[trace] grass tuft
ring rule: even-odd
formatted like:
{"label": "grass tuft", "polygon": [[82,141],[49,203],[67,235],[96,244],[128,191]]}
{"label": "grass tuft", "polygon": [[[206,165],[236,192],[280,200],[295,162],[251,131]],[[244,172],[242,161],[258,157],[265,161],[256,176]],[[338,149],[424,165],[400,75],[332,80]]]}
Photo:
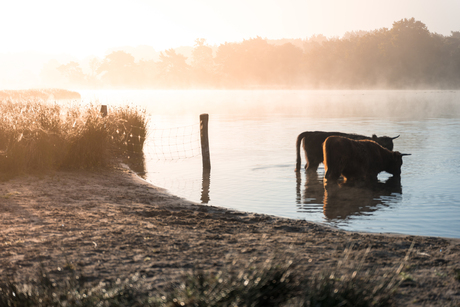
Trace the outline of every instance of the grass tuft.
{"label": "grass tuft", "polygon": [[[23,100],[19,101],[3,100],[0,104],[0,171],[3,177],[10,177],[23,173],[40,172],[65,168],[72,169],[93,169],[107,166],[114,157],[131,154],[136,151],[141,154],[146,135],[147,118],[144,110],[131,107],[116,107],[109,109],[109,115],[104,117],[100,113],[99,107],[94,105],[87,105],[48,103],[38,100]],[[133,129],[137,136],[133,137]]]}
{"label": "grass tuft", "polygon": [[163,306],[177,307],[182,306],[294,306],[302,307],[318,306],[391,306],[393,297],[400,281],[396,271],[382,276],[368,271],[362,271],[361,264],[355,263],[348,269],[338,267],[334,269],[327,269],[318,274],[298,270],[291,262],[277,263],[268,262],[263,267],[250,264],[244,270],[239,272],[225,271],[227,272],[210,273],[198,272],[187,276],[184,283],[164,297]]}
{"label": "grass tuft", "polygon": [[274,263],[268,260],[263,266],[250,261],[244,269],[237,271],[230,269],[217,272],[197,271],[184,276],[184,281],[161,293],[152,292],[149,285],[135,273],[132,278],[114,282],[88,282],[84,276],[78,274],[73,266],[65,265],[60,272],[69,275],[61,282],[57,282],[41,270],[36,281],[30,284],[21,284],[12,282],[0,283],[0,306],[137,306],[174,307],[185,306],[189,307],[266,306],[291,306],[296,307],[319,306],[392,306],[392,299],[397,288],[399,279],[396,272],[381,276],[375,273],[355,270],[350,273],[339,273],[339,268],[326,270],[318,274],[312,274],[300,270],[291,262]]}
{"label": "grass tuft", "polygon": [[7,282],[0,285],[0,306],[67,306],[82,306],[86,307],[105,306],[153,306],[146,297],[143,297],[136,286],[129,282],[112,285],[108,283],[101,282],[94,285],[88,285],[85,282],[85,277],[81,275],[77,275],[72,271],[72,278],[67,279],[66,283],[58,284],[46,274],[41,271],[38,275],[38,283],[19,285],[13,282]]}
{"label": "grass tuft", "polygon": [[287,263],[277,264],[268,263],[264,267],[256,266],[248,266],[244,271],[236,272],[218,272],[217,274],[201,272],[197,272],[191,275],[186,276],[185,282],[177,289],[166,296],[164,306],[255,306],[279,306],[293,297],[297,295],[300,289],[299,284],[291,268],[291,262]]}

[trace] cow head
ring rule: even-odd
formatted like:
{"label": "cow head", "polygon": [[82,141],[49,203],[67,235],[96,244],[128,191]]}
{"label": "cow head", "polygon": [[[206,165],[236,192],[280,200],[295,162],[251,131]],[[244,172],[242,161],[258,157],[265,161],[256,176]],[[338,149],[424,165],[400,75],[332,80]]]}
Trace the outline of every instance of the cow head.
{"label": "cow head", "polygon": [[395,137],[381,136],[383,137],[377,137],[377,135],[373,134],[372,136],[372,140],[376,142],[382,146],[392,151],[393,149],[393,140],[399,137],[399,135]]}
{"label": "cow head", "polygon": [[388,169],[386,170],[385,171],[397,177],[400,177],[401,171],[401,167],[403,163],[402,157],[411,154],[403,154],[397,151],[393,152],[392,153],[392,158],[393,158],[390,162],[388,166]]}

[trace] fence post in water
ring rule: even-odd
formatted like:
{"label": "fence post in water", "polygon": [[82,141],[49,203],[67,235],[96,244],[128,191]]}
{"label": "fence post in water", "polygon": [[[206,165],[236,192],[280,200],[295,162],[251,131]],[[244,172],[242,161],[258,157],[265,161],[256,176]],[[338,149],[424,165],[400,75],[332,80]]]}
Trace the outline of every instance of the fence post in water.
{"label": "fence post in water", "polygon": [[209,146],[208,131],[208,125],[209,115],[207,114],[201,114],[200,117],[200,130],[201,144],[202,158],[203,170],[209,170],[211,169],[210,158]]}
{"label": "fence post in water", "polygon": [[104,117],[108,115],[107,106],[108,105],[101,105],[101,110],[100,110],[102,117]]}

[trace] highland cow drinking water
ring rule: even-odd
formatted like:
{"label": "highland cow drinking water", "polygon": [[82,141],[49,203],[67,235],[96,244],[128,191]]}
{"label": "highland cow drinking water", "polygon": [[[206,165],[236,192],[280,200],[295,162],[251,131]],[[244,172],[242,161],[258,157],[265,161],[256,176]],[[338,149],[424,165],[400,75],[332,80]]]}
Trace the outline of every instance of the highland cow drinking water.
{"label": "highland cow drinking water", "polygon": [[394,152],[387,149],[372,140],[353,140],[348,138],[337,136],[330,136],[323,142],[323,149],[325,172],[325,179],[329,181],[334,181],[338,180],[340,176],[343,176],[345,181],[350,180],[376,181],[378,173],[385,171],[397,177],[401,176],[402,156],[406,155],[399,152]]}
{"label": "highland cow drinking water", "polygon": [[385,136],[381,137],[377,137],[375,134],[371,137],[354,134],[349,134],[338,132],[310,131],[302,132],[297,138],[296,145],[296,171],[300,171],[301,165],[301,160],[300,147],[303,140],[303,146],[307,162],[305,167],[307,171],[316,172],[319,165],[323,160],[323,150],[322,145],[326,138],[333,135],[345,137],[358,140],[365,139],[373,140],[389,150],[393,150],[393,140],[399,137],[399,135],[393,138]]}

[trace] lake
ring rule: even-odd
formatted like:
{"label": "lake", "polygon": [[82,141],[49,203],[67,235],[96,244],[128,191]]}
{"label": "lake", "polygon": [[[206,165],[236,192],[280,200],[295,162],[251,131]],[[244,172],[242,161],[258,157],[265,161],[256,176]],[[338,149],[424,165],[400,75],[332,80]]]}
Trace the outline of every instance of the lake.
{"label": "lake", "polygon": [[[146,109],[150,119],[149,134],[144,147],[144,162],[138,170],[147,181],[166,189],[171,193],[195,202],[238,210],[313,221],[347,230],[383,233],[393,233],[460,238],[460,91],[321,91],[257,90],[249,91],[211,90],[157,91],[153,90],[131,91],[81,91],[83,101],[109,105],[132,104]],[[394,142],[394,150],[412,154],[404,158],[400,184],[393,185],[390,174],[379,174],[379,184],[373,188],[339,188],[333,193],[325,191],[323,184],[324,168],[321,164],[316,175],[307,175],[303,169],[299,174],[295,172],[295,141],[300,132],[317,130],[332,131],[394,137],[400,135]],[[203,172],[199,136],[199,116],[202,112],[209,114],[209,138],[211,165],[210,173]],[[302,167],[306,164],[302,152]]]}

